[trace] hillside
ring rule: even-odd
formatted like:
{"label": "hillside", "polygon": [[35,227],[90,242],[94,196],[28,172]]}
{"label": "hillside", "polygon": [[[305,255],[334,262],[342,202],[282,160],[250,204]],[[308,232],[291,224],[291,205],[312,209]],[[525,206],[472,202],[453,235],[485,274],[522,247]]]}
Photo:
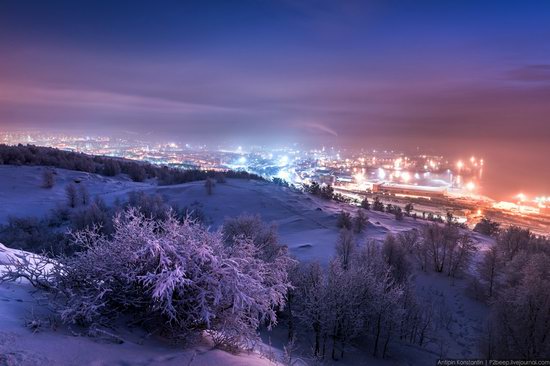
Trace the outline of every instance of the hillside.
{"label": "hillside", "polygon": [[[108,204],[125,199],[129,192],[138,191],[161,195],[166,201],[179,207],[189,207],[203,211],[207,224],[215,231],[226,219],[243,213],[259,214],[263,220],[276,225],[282,243],[288,246],[291,254],[301,261],[315,260],[326,266],[334,254],[339,230],[336,226],[337,214],[343,210],[355,213],[357,207],[326,200],[263,181],[232,179],[215,185],[212,195],[208,195],[203,181],[167,186],[157,186],[153,181],[137,183],[122,175],[110,178],[94,174],[56,169],[56,184],[52,189],[41,188],[41,166],[0,166],[0,223],[6,222],[8,216],[32,216],[41,217],[56,207],[66,205],[65,186],[71,182],[85,186],[92,197],[100,197]],[[87,337],[74,337],[67,328],[61,327],[55,331],[45,329],[34,334],[22,325],[31,315],[45,311],[36,305],[40,295],[24,284],[2,284],[0,290],[0,350],[20,364],[111,364],[174,365],[189,364],[260,365],[268,361],[253,355],[233,356],[218,350],[212,351],[207,343],[184,352],[176,346],[168,346],[135,330],[125,330],[121,336],[126,341],[122,344],[99,343]],[[435,360],[442,353],[451,358],[476,357],[478,340],[487,311],[487,307],[465,296],[467,282],[460,280],[451,280],[443,276],[418,272],[413,276],[417,294],[449,314],[446,330],[440,333],[436,339],[428,340],[425,349],[404,344],[396,348],[390,360],[376,360],[381,364],[401,364],[413,354],[416,361],[406,364],[421,364]],[[420,227],[426,222],[407,217],[397,222],[392,214],[368,211],[369,221],[366,230],[355,238],[360,245],[368,240],[382,241],[388,233],[397,233]],[[281,350],[284,344],[284,330],[275,329],[273,333],[263,334],[264,342],[273,342],[273,346]],[[368,355],[359,348],[352,348],[344,362],[351,364],[364,360]],[[475,234],[481,252],[493,243],[492,239]],[[11,250],[0,245],[0,265],[6,265],[6,257]]]}

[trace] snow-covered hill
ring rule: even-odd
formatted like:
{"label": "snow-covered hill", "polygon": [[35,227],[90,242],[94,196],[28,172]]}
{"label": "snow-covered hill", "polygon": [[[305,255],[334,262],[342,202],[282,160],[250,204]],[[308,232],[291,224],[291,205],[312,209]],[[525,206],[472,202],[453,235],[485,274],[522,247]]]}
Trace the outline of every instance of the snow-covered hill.
{"label": "snow-covered hill", "polygon": [[[277,225],[282,242],[290,247],[291,253],[300,259],[309,260],[316,259],[326,264],[334,252],[334,244],[337,238],[336,215],[342,210],[353,212],[356,208],[311,196],[266,182],[231,179],[224,183],[216,184],[212,195],[208,195],[202,181],[169,186],[158,186],[153,183],[136,183],[121,176],[111,178],[88,173],[56,169],[56,184],[52,189],[42,188],[42,173],[44,167],[0,165],[0,224],[5,223],[10,216],[20,217],[25,216],[42,217],[56,207],[66,205],[67,200],[65,188],[71,181],[86,186],[92,198],[100,197],[110,205],[117,199],[123,200],[127,198],[128,193],[134,191],[144,191],[150,194],[160,194],[169,202],[180,207],[198,208],[204,212],[210,225],[215,228],[221,225],[226,217],[233,217],[243,213],[260,214],[263,220]],[[363,238],[382,239],[389,231],[396,232],[420,226],[421,222],[407,218],[400,222],[396,221],[391,214],[371,211],[368,215],[370,223],[363,234]]]}
{"label": "snow-covered hill", "polygon": [[[232,179],[224,183],[216,183],[212,195],[208,195],[202,181],[170,186],[158,186],[153,182],[135,183],[122,176],[110,178],[93,174],[56,169],[56,185],[50,189],[42,188],[42,167],[0,165],[0,223],[5,223],[9,216],[43,216],[56,206],[66,205],[65,186],[71,182],[85,185],[92,198],[100,197],[108,204],[127,197],[129,192],[138,191],[161,195],[169,202],[178,206],[201,209],[212,229],[218,228],[227,217],[234,217],[242,213],[259,214],[263,220],[277,225],[281,242],[288,246],[292,255],[303,261],[317,260],[326,265],[335,252],[335,245],[339,231],[336,225],[337,214],[342,210],[354,212],[356,207],[325,200],[266,182]],[[47,323],[35,334],[24,326],[26,320],[47,312],[41,304],[39,293],[22,284],[0,284],[0,364],[119,365],[261,365],[270,363],[256,355],[232,355],[212,348],[207,343],[185,351],[180,347],[167,345],[136,330],[127,330],[121,336],[126,341],[122,344],[100,343],[90,337],[75,337],[69,329],[59,325],[55,331]],[[460,280],[452,281],[437,274],[416,273],[415,281],[418,292],[423,298],[446,302],[445,306],[451,315],[446,333],[440,335],[445,355],[452,358],[473,357],[477,355],[476,345],[487,310],[486,306],[468,298],[465,294],[466,283]],[[357,239],[360,244],[371,239],[382,240],[389,231],[394,233],[420,227],[427,222],[406,217],[397,222],[392,214],[368,211],[369,223],[366,229]],[[419,364],[432,363],[439,356],[435,346],[430,350],[404,345],[394,351],[392,361],[376,360],[376,364]],[[359,349],[350,350],[345,361],[338,364],[354,364],[365,360],[366,354]],[[0,245],[0,271],[14,251]],[[481,252],[492,243],[491,239],[475,234]],[[281,332],[276,329],[273,334],[273,344],[281,350],[284,342],[278,342],[276,334]]]}
{"label": "snow-covered hill", "polygon": [[[271,365],[275,364],[255,353],[246,353],[235,355],[213,348],[206,340],[190,349],[175,345],[171,346],[137,329],[116,329],[123,343],[108,341],[104,338],[96,338],[76,335],[78,331],[48,320],[53,318],[46,305],[45,295],[23,282],[0,285],[0,365],[21,366],[44,365],[91,365],[96,366],[105,365],[158,365],[162,366],[197,365],[229,365],[240,366]],[[8,248],[0,243],[0,274],[11,261],[21,255],[30,254]]]}

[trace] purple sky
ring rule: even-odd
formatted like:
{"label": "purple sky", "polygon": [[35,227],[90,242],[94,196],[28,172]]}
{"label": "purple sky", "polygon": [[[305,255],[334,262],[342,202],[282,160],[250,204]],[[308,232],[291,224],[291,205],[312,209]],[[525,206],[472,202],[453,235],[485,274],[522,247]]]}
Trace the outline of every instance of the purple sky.
{"label": "purple sky", "polygon": [[534,194],[550,194],[550,3],[542,1],[418,1],[228,1],[166,2],[48,1],[8,0],[0,2],[0,126],[7,128],[33,128],[104,134],[130,131],[183,141],[278,144],[288,142],[369,148],[428,149],[458,157],[483,156],[487,160],[486,193],[504,199],[522,190]]}

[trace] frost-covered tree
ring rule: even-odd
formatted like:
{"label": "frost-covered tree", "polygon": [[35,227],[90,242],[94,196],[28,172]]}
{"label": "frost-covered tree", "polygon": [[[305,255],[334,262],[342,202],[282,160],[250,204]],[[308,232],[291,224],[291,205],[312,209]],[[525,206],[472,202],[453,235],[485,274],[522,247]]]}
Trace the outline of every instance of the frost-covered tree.
{"label": "frost-covered tree", "polygon": [[313,331],[314,339],[314,355],[318,358],[330,357],[334,359],[342,359],[350,343],[359,339],[372,339],[373,355],[385,357],[392,339],[399,333],[399,322],[405,305],[403,301],[403,286],[395,281],[390,268],[384,261],[377,245],[370,244],[351,252],[346,265],[340,255],[333,259],[325,271],[319,264],[303,265],[294,283],[296,294],[296,313],[301,322]]}
{"label": "frost-covered tree", "polygon": [[494,295],[498,286],[497,282],[498,274],[500,270],[501,264],[501,260],[500,255],[496,247],[494,246],[485,252],[481,261],[478,266],[478,272],[480,280],[485,284],[487,297],[491,299]]}
{"label": "frost-covered tree", "polygon": [[316,357],[321,356],[321,345],[324,327],[326,323],[325,301],[326,281],[326,277],[321,266],[318,262],[300,263],[293,279],[292,283],[295,288],[296,302],[295,314],[302,326],[314,332],[314,347],[313,352]]}
{"label": "frost-covered tree", "polygon": [[527,229],[523,229],[519,227],[515,226],[510,226],[505,230],[501,231],[497,238],[497,245],[506,258],[509,260],[513,259],[516,254],[523,250],[527,249],[532,238],[531,232]]}
{"label": "frost-covered tree", "polygon": [[486,356],[492,358],[541,359],[550,358],[550,296],[550,258],[547,254],[541,253],[530,254],[522,253],[515,255],[510,267],[504,274],[505,278],[502,288],[492,306],[489,325],[485,341],[485,348]]}
{"label": "frost-covered tree", "polygon": [[131,207],[135,208],[147,218],[152,218],[156,220],[166,220],[171,209],[174,213],[177,209],[168,204],[160,194],[148,194],[142,191],[133,191],[128,194],[128,201],[123,206],[127,208]]}
{"label": "frost-covered tree", "polygon": [[423,245],[427,250],[433,264],[434,271],[442,273],[448,263],[448,257],[452,251],[458,240],[458,230],[455,226],[447,225],[443,227],[437,224],[424,226],[423,235]]}
{"label": "frost-covered tree", "polygon": [[166,220],[153,220],[131,208],[116,216],[114,220],[114,234],[110,237],[104,236],[94,230],[87,230],[75,233],[75,244],[84,249],[70,257],[58,258],[49,272],[48,286],[55,295],[62,320],[68,323],[89,324],[108,324],[121,315],[131,315],[149,326],[176,336],[205,330],[211,333],[217,343],[232,347],[240,347],[257,338],[257,329],[260,324],[271,326],[277,323],[277,310],[284,305],[286,292],[289,288],[288,269],[292,261],[284,252],[268,263],[257,256],[258,249],[250,239],[237,237],[230,246],[225,245],[220,232],[209,232],[203,227],[187,220],[181,222],[171,213]]}
{"label": "frost-covered tree", "polygon": [[404,282],[408,276],[410,271],[409,263],[407,259],[405,247],[399,245],[398,241],[393,234],[389,233],[386,237],[383,244],[382,249],[382,254],[387,264],[390,266],[393,276],[397,282]]}
{"label": "frost-covered tree", "polygon": [[258,249],[258,255],[266,261],[272,261],[281,254],[286,252],[286,248],[279,243],[276,226],[272,223],[271,225],[264,223],[259,215],[253,215],[243,214],[234,218],[229,218],[225,220],[222,229],[222,234],[225,244],[231,246],[237,241],[244,239],[242,238],[250,239]]}
{"label": "frost-covered tree", "polygon": [[356,247],[352,232],[349,230],[344,228],[340,232],[336,246],[336,250],[337,256],[344,270],[348,268]]}
{"label": "frost-covered tree", "polygon": [[498,234],[500,226],[500,224],[487,218],[482,218],[475,226],[473,230],[482,234],[489,236],[494,236]]}
{"label": "frost-covered tree", "polygon": [[452,239],[449,242],[449,247],[446,266],[447,268],[447,274],[452,277],[462,274],[466,271],[469,266],[474,255],[477,250],[475,243],[471,236],[468,234],[461,234],[456,240]]}

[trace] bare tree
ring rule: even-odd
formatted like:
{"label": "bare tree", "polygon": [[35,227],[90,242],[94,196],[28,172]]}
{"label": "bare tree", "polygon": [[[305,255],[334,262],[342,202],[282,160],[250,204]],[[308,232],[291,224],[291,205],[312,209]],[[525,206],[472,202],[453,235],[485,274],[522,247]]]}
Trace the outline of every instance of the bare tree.
{"label": "bare tree", "polygon": [[451,239],[449,242],[449,251],[447,267],[447,272],[450,277],[454,277],[464,272],[468,267],[474,254],[477,250],[475,243],[469,234],[464,234],[459,236],[457,240]]}
{"label": "bare tree", "polygon": [[352,232],[345,228],[340,231],[340,235],[336,247],[337,254],[342,264],[344,270],[348,269],[353,253],[355,250],[355,243]]}
{"label": "bare tree", "polygon": [[66,186],[65,191],[66,189],[66,195],[69,207],[73,208],[77,206],[78,202],[78,194],[76,186],[74,183],[70,183]]}
{"label": "bare tree", "polygon": [[81,204],[85,206],[90,202],[90,196],[88,191],[86,187],[82,184],[80,184],[78,188],[78,193],[79,199]]}
{"label": "bare tree", "polygon": [[487,289],[487,297],[492,298],[494,294],[496,285],[496,280],[501,261],[499,253],[496,247],[492,246],[483,256],[483,258],[478,267],[478,271],[480,279],[486,283]]}
{"label": "bare tree", "polygon": [[356,214],[353,219],[353,226],[355,233],[361,233],[366,227],[368,223],[368,218],[366,214],[364,213],[363,209],[358,209]]}
{"label": "bare tree", "polygon": [[406,258],[406,253],[404,248],[400,245],[395,237],[391,233],[386,236],[384,243],[382,247],[382,253],[386,262],[391,268],[392,274],[396,281],[401,282],[405,281],[410,272],[409,263]]}

